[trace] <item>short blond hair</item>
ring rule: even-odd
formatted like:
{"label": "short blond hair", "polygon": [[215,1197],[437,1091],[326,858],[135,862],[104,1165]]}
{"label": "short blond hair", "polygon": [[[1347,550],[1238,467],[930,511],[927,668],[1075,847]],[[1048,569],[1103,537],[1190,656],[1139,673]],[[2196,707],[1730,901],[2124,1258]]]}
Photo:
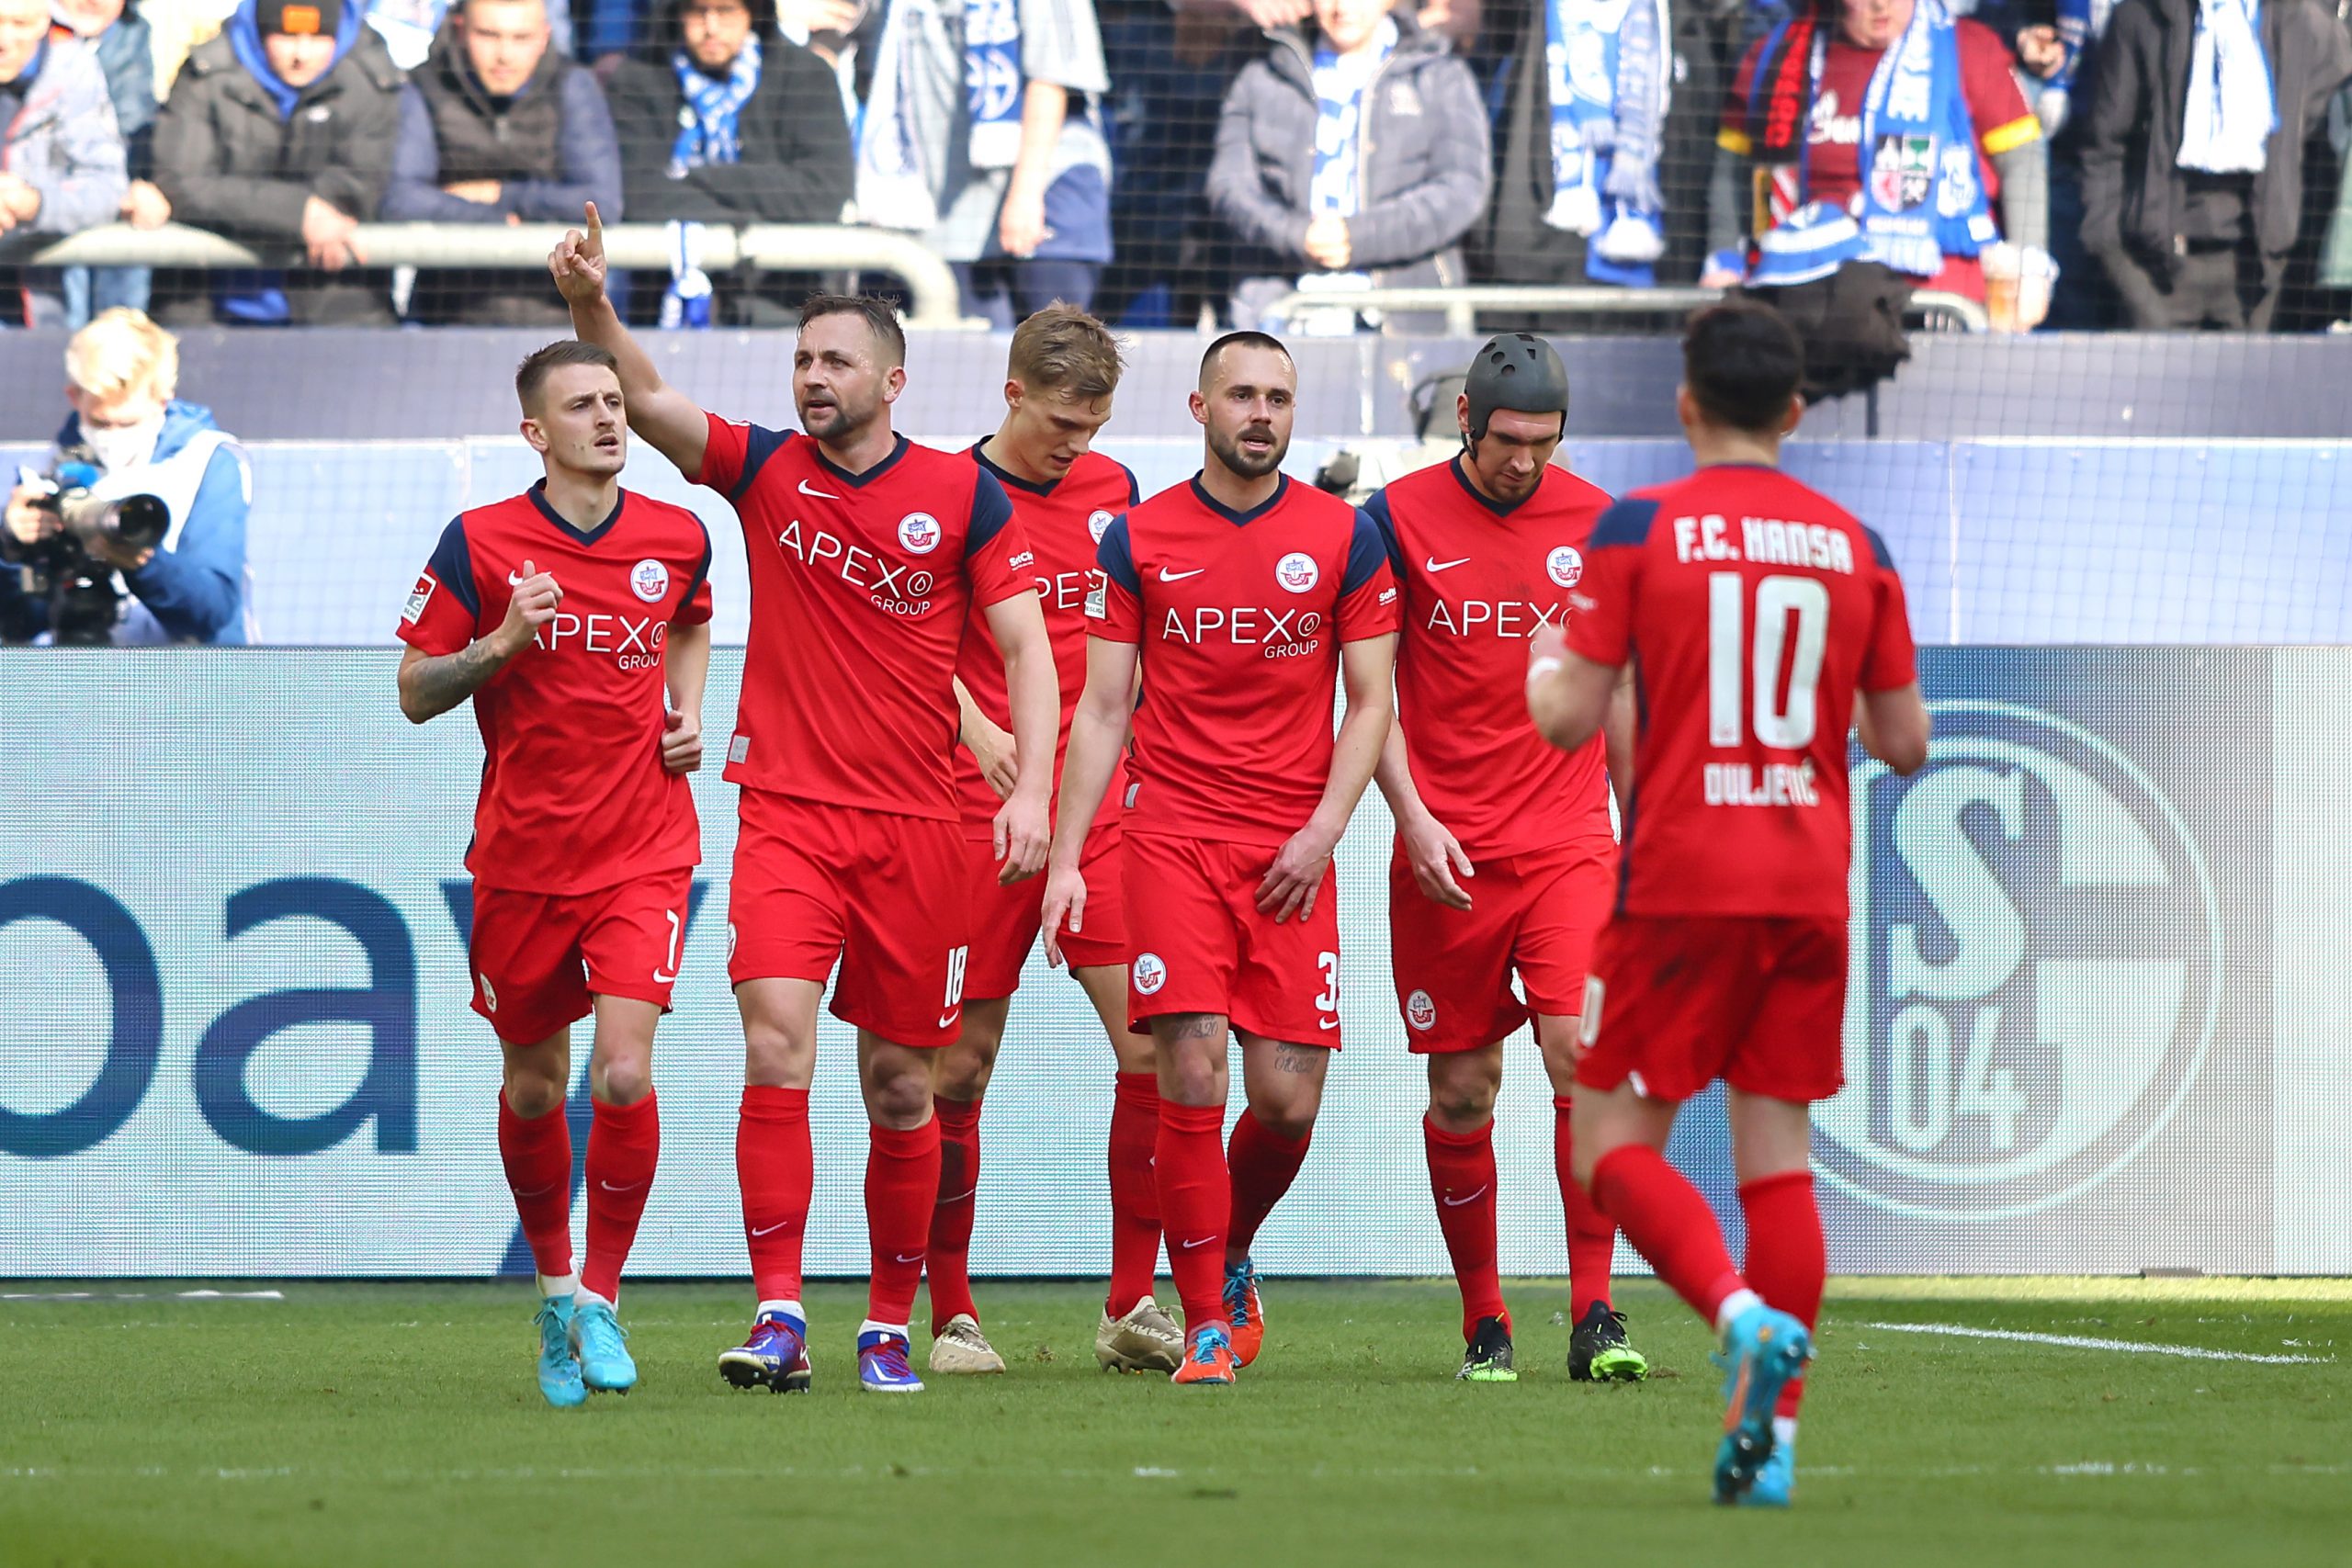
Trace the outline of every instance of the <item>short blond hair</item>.
{"label": "short blond hair", "polygon": [[1028,388],[1057,390],[1072,399],[1092,403],[1113,396],[1125,366],[1117,341],[1102,321],[1078,306],[1057,300],[1025,319],[1014,331],[1009,351],[1008,374]]}
{"label": "short blond hair", "polygon": [[178,371],[178,340],[135,308],[117,307],[103,310],[69,340],[63,364],[69,383],[93,398],[107,400],[138,390],[150,390],[166,401],[175,392]]}

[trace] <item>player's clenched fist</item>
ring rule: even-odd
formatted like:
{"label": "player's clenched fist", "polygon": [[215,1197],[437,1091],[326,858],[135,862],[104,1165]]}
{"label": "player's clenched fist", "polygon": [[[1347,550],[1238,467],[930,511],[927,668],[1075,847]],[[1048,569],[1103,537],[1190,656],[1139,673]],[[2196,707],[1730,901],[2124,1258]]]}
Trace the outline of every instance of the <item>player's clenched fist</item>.
{"label": "player's clenched fist", "polygon": [[585,231],[569,230],[549,256],[549,269],[555,285],[568,303],[589,304],[603,295],[605,288],[606,266],[601,219],[594,201],[584,205]]}
{"label": "player's clenched fist", "polygon": [[1065,927],[1074,934],[1082,934],[1087,889],[1082,873],[1076,866],[1061,866],[1049,869],[1041,916],[1046,954],[1050,967],[1062,967],[1065,962],[1058,939]]}
{"label": "player's clenched fist", "polygon": [[670,773],[684,774],[700,770],[703,756],[702,735],[698,715],[669,709],[665,714],[665,733],[662,742],[662,762]]}
{"label": "player's clenched fist", "polygon": [[526,559],[514,581],[507,614],[493,636],[501,654],[511,659],[531,644],[537,628],[554,618],[562,597],[562,591],[551,574],[538,571],[531,560]]}

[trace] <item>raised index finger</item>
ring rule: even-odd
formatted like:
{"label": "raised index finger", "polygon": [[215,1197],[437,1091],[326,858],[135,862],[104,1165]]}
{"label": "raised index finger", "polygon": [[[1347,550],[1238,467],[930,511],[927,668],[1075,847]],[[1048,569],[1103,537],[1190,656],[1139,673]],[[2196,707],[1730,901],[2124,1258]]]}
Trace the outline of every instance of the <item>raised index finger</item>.
{"label": "raised index finger", "polygon": [[588,241],[601,249],[602,223],[596,204],[592,200],[585,203],[584,213]]}

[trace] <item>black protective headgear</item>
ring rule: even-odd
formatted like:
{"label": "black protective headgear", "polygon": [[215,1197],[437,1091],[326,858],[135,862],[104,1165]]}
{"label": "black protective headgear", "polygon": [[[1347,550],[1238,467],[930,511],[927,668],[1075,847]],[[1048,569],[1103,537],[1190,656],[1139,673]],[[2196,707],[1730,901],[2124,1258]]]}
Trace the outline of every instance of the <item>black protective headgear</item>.
{"label": "black protective headgear", "polygon": [[1487,434],[1491,414],[1497,410],[1532,413],[1559,412],[1564,418],[1569,404],[1569,386],[1564,363],[1548,341],[1529,333],[1504,333],[1492,338],[1481,346],[1467,369],[1464,389],[1468,400],[1469,424],[1466,440],[1474,444]]}

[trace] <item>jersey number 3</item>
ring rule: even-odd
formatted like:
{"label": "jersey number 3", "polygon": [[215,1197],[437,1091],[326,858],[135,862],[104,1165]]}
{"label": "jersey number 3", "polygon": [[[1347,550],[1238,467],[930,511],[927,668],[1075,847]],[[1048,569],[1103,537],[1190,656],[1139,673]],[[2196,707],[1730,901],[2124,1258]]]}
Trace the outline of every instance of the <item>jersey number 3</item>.
{"label": "jersey number 3", "polygon": [[[1816,579],[1786,575],[1766,575],[1756,584],[1756,623],[1751,638],[1744,623],[1744,581],[1737,572],[1714,572],[1709,577],[1709,742],[1717,747],[1742,747],[1749,736],[1767,748],[1797,750],[1810,746],[1818,725],[1816,687],[1826,645],[1829,600],[1827,586]],[[1751,689],[1743,702],[1743,679]],[[1781,685],[1786,662],[1785,697]]]}

